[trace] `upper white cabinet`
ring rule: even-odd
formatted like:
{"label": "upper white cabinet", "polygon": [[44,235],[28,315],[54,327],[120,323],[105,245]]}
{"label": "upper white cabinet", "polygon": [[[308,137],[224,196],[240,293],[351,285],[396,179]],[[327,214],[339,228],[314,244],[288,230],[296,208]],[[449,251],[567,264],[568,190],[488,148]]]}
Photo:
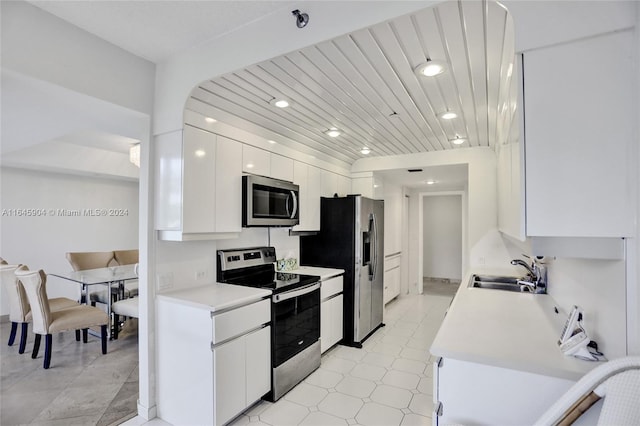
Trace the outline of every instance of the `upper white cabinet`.
{"label": "upper white cabinet", "polygon": [[294,161],[290,158],[279,155],[250,145],[242,144],[242,168],[243,172],[279,179],[292,182],[294,177]]}
{"label": "upper white cabinet", "polygon": [[242,147],[242,171],[246,173],[250,173],[263,176],[270,176],[271,170],[271,153],[267,151],[244,144]]}
{"label": "upper white cabinet", "polygon": [[526,159],[526,228],[528,236],[619,237],[632,235],[636,198],[631,177],[636,166],[633,148],[634,135],[633,126],[635,119],[632,91],[634,86],[633,47],[633,31],[624,31],[535,50],[524,54],[525,155]]}
{"label": "upper white cabinet", "polygon": [[320,228],[320,212],[321,170],[313,166],[298,161],[294,161],[293,174],[293,182],[299,186],[300,224],[293,227],[293,231],[318,231]]}
{"label": "upper white cabinet", "polygon": [[289,182],[293,182],[294,178],[294,161],[290,158],[285,157],[274,153],[270,153],[270,172],[269,176],[273,178],[284,180]]}
{"label": "upper white cabinet", "polygon": [[185,124],[184,130],[159,136],[156,141],[156,228],[161,239],[172,240],[211,239],[225,237],[241,231],[240,213],[241,205],[241,144],[225,138],[219,138],[214,134]]}
{"label": "upper white cabinet", "polygon": [[524,191],[523,161],[522,156],[523,150],[518,142],[498,146],[497,156],[497,166],[498,222],[500,231],[517,239],[523,241],[525,240]]}

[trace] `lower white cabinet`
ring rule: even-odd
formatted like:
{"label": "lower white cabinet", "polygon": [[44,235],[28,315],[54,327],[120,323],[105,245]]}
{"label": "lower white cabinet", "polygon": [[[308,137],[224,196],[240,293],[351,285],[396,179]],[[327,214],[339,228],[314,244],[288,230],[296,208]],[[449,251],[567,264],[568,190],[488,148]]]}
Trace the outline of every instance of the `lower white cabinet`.
{"label": "lower white cabinet", "polygon": [[157,354],[157,402],[158,416],[163,420],[175,425],[224,425],[270,391],[271,363],[271,329],[270,325],[271,307],[269,298],[239,307],[215,312],[188,304],[174,302],[167,298],[159,298],[157,306]]}
{"label": "lower white cabinet", "polygon": [[400,294],[401,262],[401,255],[399,254],[385,257],[384,264],[384,276],[383,280],[384,284],[383,298],[384,304],[386,304],[395,298]]}
{"label": "lower white cabinet", "polygon": [[321,283],[321,310],[320,314],[321,322],[320,328],[321,352],[323,353],[342,340],[343,336],[343,275],[331,278]]}
{"label": "lower white cabinet", "polygon": [[[473,425],[517,425],[534,424],[537,419],[575,383],[574,381],[517,370],[497,367],[484,364],[439,357],[434,364],[433,384],[434,408],[432,419],[433,425],[468,424],[472,421]],[[596,424],[601,403],[597,403],[574,424]]]}
{"label": "lower white cabinet", "polygon": [[213,348],[214,378],[214,409],[216,424],[221,425],[229,421],[268,392],[270,388],[270,327],[267,326]]}

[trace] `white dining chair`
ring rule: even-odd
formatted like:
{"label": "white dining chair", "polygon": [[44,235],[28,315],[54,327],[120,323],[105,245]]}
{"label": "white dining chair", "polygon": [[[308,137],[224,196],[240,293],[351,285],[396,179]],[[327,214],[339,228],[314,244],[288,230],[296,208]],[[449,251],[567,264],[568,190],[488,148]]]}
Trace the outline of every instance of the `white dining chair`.
{"label": "white dining chair", "polygon": [[99,308],[85,305],[79,305],[74,307],[52,311],[50,307],[46,292],[46,275],[43,270],[31,271],[19,267],[15,272],[17,278],[22,284],[32,309],[33,330],[36,335],[31,358],[36,358],[39,351],[41,336],[45,335],[45,351],[43,367],[47,370],[50,366],[53,340],[52,334],[70,330],[82,330],[84,343],[87,343],[87,332],[90,327],[99,326],[101,330],[101,345],[103,354],[107,353],[107,329],[109,321],[108,315]]}

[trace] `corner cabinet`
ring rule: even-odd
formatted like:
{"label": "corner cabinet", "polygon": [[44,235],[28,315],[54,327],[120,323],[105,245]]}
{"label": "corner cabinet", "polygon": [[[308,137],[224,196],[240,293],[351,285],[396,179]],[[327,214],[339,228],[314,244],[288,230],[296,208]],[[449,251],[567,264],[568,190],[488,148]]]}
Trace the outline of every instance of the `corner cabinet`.
{"label": "corner cabinet", "polygon": [[632,177],[637,167],[637,157],[634,153],[634,124],[636,120],[632,89],[636,83],[633,61],[633,31],[628,30],[533,50],[524,54],[524,93],[526,184],[526,232],[528,236],[553,237],[623,237],[633,235],[633,224],[636,208],[637,190],[634,186]]}
{"label": "corner cabinet", "polygon": [[155,220],[159,239],[175,241],[229,238],[241,233],[242,156],[242,143],[185,124],[184,130],[158,136],[155,144],[156,164],[156,216]]}

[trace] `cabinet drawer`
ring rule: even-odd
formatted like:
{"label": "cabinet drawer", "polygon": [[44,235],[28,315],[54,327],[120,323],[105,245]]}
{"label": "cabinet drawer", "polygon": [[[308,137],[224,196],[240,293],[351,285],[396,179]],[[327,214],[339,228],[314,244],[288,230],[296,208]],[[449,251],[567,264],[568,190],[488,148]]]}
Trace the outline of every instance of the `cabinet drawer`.
{"label": "cabinet drawer", "polygon": [[399,255],[397,256],[396,256],[385,258],[384,263],[384,270],[387,271],[400,266],[401,260],[401,256]]}
{"label": "cabinet drawer", "polygon": [[321,286],[321,301],[335,294],[343,292],[343,275],[331,278],[325,281],[322,281]]}
{"label": "cabinet drawer", "polygon": [[219,314],[214,314],[212,318],[213,332],[213,343],[216,344],[232,337],[241,335],[245,332],[264,324],[270,322],[271,312],[271,303],[269,298],[264,300]]}

